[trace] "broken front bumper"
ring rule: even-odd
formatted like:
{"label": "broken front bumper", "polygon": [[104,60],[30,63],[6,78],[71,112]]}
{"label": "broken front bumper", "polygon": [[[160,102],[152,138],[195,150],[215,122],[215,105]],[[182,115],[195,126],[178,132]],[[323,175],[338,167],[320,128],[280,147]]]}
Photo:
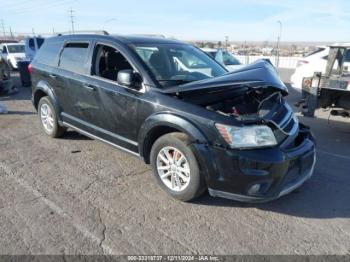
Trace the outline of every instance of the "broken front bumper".
{"label": "broken front bumper", "polygon": [[246,150],[236,150],[213,147],[210,148],[210,156],[212,159],[212,165],[208,168],[212,170],[207,177],[207,181],[210,195],[217,197],[222,197],[245,202],[263,202],[275,199],[289,193],[303,184],[308,179],[312,176],[316,160],[314,139],[306,126],[300,125],[300,130],[298,135],[288,146],[262,149]]}

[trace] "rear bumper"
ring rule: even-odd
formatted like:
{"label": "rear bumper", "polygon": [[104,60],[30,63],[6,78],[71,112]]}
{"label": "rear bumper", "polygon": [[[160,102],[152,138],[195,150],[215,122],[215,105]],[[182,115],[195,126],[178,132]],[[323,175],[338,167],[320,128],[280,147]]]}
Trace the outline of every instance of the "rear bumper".
{"label": "rear bumper", "polygon": [[315,147],[312,135],[307,128],[301,125],[299,133],[293,144],[288,147],[282,148],[281,147],[250,150],[235,150],[220,148],[210,148],[211,162],[206,161],[209,165],[210,172],[207,178],[208,189],[210,194],[215,197],[221,197],[246,202],[266,202],[280,197],[289,193],[300,186],[312,176],[316,161]]}

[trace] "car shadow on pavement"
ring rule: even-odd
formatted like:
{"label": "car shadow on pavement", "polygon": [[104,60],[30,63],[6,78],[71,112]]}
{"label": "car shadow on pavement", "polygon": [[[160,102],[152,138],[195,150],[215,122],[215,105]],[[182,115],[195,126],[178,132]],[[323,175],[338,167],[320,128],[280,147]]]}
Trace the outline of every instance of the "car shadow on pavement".
{"label": "car shadow on pavement", "polygon": [[18,100],[16,101],[23,100],[21,101],[27,100],[31,100],[31,88],[28,88],[20,87],[15,93],[7,94],[0,93],[0,101],[13,101]]}
{"label": "car shadow on pavement", "polygon": [[[192,203],[196,205],[204,205],[220,207],[246,208],[252,208],[270,212],[278,213],[298,217],[323,219],[330,218],[350,218],[349,193],[348,189],[346,188],[335,190],[336,194],[324,192],[330,188],[325,182],[313,181],[311,180],[307,182],[300,188],[287,195],[272,201],[264,203],[243,203],[232,200],[212,197],[207,193]],[[347,182],[347,187],[349,186],[349,178]]]}
{"label": "car shadow on pavement", "polygon": [[8,114],[15,115],[34,115],[38,114],[36,112],[26,111],[8,111],[7,115]]}
{"label": "car shadow on pavement", "polygon": [[75,131],[72,131],[68,130],[68,132],[67,130],[61,138],[60,136],[60,139],[65,140],[94,140],[90,138],[79,133]]}

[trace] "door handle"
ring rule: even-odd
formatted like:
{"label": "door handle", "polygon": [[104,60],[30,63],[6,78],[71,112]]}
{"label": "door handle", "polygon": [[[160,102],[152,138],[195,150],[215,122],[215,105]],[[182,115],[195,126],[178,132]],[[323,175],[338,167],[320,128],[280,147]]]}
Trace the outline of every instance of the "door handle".
{"label": "door handle", "polygon": [[49,74],[49,76],[53,79],[57,79],[58,76],[54,74]]}
{"label": "door handle", "polygon": [[90,84],[83,84],[84,88],[85,88],[90,91],[95,91],[96,89],[96,87]]}

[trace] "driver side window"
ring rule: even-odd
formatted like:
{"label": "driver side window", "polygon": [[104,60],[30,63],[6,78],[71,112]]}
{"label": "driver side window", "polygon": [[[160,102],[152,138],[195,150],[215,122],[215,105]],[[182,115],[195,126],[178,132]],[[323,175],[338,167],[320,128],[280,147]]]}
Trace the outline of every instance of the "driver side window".
{"label": "driver side window", "polygon": [[112,81],[117,81],[118,71],[128,69],[133,69],[131,65],[123,55],[116,49],[112,47],[105,45],[99,44],[95,46],[94,54],[94,58],[92,70],[92,74]]}

